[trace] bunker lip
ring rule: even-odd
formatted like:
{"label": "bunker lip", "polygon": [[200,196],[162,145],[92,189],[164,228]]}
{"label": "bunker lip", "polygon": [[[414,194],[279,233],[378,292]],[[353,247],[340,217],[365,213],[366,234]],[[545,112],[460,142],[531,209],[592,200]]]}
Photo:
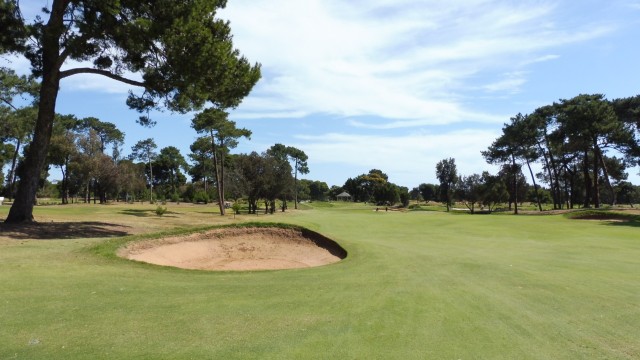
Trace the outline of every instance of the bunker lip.
{"label": "bunker lip", "polygon": [[118,250],[118,255],[124,258],[160,265],[189,269],[228,271],[267,270],[301,268],[320,266],[337,262],[346,257],[347,252],[334,241],[312,231],[300,228],[283,228],[275,227],[235,227],[214,229],[206,232],[130,243]]}

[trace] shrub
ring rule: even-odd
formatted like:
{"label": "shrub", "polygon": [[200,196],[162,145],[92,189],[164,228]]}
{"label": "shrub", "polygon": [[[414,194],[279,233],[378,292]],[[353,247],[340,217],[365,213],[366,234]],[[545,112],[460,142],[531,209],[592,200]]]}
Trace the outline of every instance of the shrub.
{"label": "shrub", "polygon": [[233,203],[232,208],[235,214],[239,214],[240,212],[241,206],[239,202],[237,201]]}
{"label": "shrub", "polygon": [[206,192],[202,191],[197,191],[194,195],[193,199],[193,203],[201,203],[208,204],[209,200],[209,196]]}
{"label": "shrub", "polygon": [[157,216],[161,216],[167,211],[167,207],[157,206],[156,210],[155,211]]}

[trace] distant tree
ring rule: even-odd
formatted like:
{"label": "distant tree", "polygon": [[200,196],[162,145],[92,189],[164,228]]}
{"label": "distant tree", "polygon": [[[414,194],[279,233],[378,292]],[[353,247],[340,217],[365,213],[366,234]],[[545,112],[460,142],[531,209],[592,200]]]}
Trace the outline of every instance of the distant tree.
{"label": "distant tree", "polygon": [[299,179],[297,182],[297,186],[295,186],[298,198],[298,202],[299,201],[311,200],[311,191],[310,187],[313,183],[313,181],[306,179]]}
{"label": "distant tree", "polygon": [[75,117],[71,115],[63,116],[57,115],[53,131],[48,157],[48,163],[59,167],[62,175],[60,189],[62,204],[68,204],[69,200],[69,173],[68,169],[71,162],[72,158],[77,157],[78,151],[76,144],[79,134],[77,133],[79,122]]}
{"label": "distant tree", "polygon": [[611,148],[628,153],[635,153],[638,146],[633,130],[626,124],[619,119],[612,104],[605,99],[602,94],[588,95],[583,94],[568,100],[562,100],[556,106],[560,108],[562,116],[557,119],[562,131],[571,147],[583,156],[583,171],[586,187],[586,193],[584,207],[589,207],[592,199],[595,208],[600,207],[600,172],[602,171],[605,182],[611,193],[611,198],[615,202],[615,196],[604,158],[606,151]]}
{"label": "distant tree", "polygon": [[[539,138],[539,125],[536,119],[531,118],[527,115],[519,114],[511,118],[511,122],[503,126],[503,134],[482,154],[489,163],[498,164],[510,164],[512,169],[517,169],[516,162],[527,166],[534,186],[534,191],[536,195],[536,202],[540,211],[542,211],[541,203],[539,198],[537,182],[530,164],[536,161],[540,156],[540,151],[538,146]],[[514,212],[517,213],[517,204]]]}
{"label": "distant tree", "polygon": [[507,201],[509,197],[509,193],[505,184],[504,180],[498,175],[492,175],[486,171],[482,173],[483,190],[482,205],[487,208],[489,212],[493,212],[496,206]]}
{"label": "distant tree", "polygon": [[[517,208],[518,204],[524,201],[529,190],[529,186],[519,164],[516,164],[514,169],[511,164],[504,164],[501,168],[497,176],[499,176],[505,184],[509,195],[508,200],[508,206],[509,210]],[[514,214],[518,214],[517,213],[514,209]]]}
{"label": "distant tree", "polygon": [[632,183],[625,181],[617,183],[616,187],[617,197],[620,203],[627,204],[633,207],[633,203],[634,204],[640,203],[640,186],[633,185]]}
{"label": "distant tree", "polygon": [[297,188],[298,178],[298,173],[303,174],[308,174],[309,172],[308,163],[307,165],[308,156],[301,150],[294,147],[287,147],[287,151],[289,158],[293,161],[294,181],[296,189],[294,196],[294,206],[297,210],[298,196]]}
{"label": "distant tree", "polygon": [[214,108],[209,108],[197,114],[192,121],[192,127],[199,133],[208,135],[211,148],[210,153],[212,156],[214,177],[215,176],[218,193],[218,202],[221,215],[225,215],[224,198],[225,160],[230,149],[237,147],[239,138],[244,137],[250,140],[251,132],[244,128],[236,128],[236,122],[228,120],[228,113],[222,109]]}
{"label": "distant tree", "polygon": [[266,162],[264,158],[256,152],[251,152],[253,153],[235,155],[234,165],[239,175],[238,181],[240,186],[243,190],[247,197],[248,205],[250,214],[255,214],[257,211],[258,205],[258,201],[263,195],[267,173]]}
{"label": "distant tree", "polygon": [[13,151],[11,158],[11,164],[7,178],[7,191],[6,195],[10,198],[14,198],[16,178],[18,174],[17,168],[20,158],[20,153],[23,149],[25,144],[30,143],[32,135],[32,129],[36,116],[36,109],[32,106],[6,112],[5,115],[0,117],[0,139],[4,144],[11,143]]}
{"label": "distant tree", "polygon": [[405,207],[409,206],[410,199],[410,195],[409,191],[407,187],[399,187],[401,186],[397,187],[397,191],[399,196],[400,203],[401,203],[403,207]]}
{"label": "distant tree", "polygon": [[277,198],[283,199],[288,195],[287,192],[291,190],[293,181],[290,164],[284,160],[268,153],[258,154],[254,151],[249,155],[236,155],[234,163],[236,168],[241,176],[240,179],[246,192],[249,204],[249,211],[255,213],[257,210],[257,203],[260,198],[265,199],[265,212],[275,212]]}
{"label": "distant tree", "polygon": [[471,175],[462,177],[457,189],[460,195],[461,200],[470,211],[473,215],[475,212],[475,203],[482,203],[485,189],[482,175],[476,174]]}
{"label": "distant tree", "polygon": [[209,180],[212,176],[213,164],[213,160],[211,154],[210,138],[206,136],[202,137],[198,137],[190,147],[191,153],[188,155],[193,164],[189,169],[189,173],[191,176],[193,182],[202,182],[204,185],[204,191],[208,193],[208,184]]}
{"label": "distant tree", "polygon": [[423,199],[419,189],[418,187],[414,187],[409,193],[410,199],[415,201],[419,202]]}
{"label": "distant tree", "polygon": [[292,168],[294,173],[294,188],[295,186],[294,195],[294,208],[297,209],[298,197],[298,173],[303,174],[308,174],[309,170],[307,162],[308,156],[301,150],[294,147],[282,145],[278,143],[272,146],[272,147],[266,151],[271,155],[283,160],[288,160],[293,162]]}
{"label": "distant tree", "polygon": [[154,162],[154,167],[156,170],[155,178],[158,184],[168,186],[169,191],[165,191],[165,195],[172,197],[177,193],[178,187],[186,182],[186,178],[183,174],[181,170],[188,169],[188,164],[180,152],[179,149],[173,146],[167,146],[169,147],[162,148]]}
{"label": "distant tree", "polygon": [[422,199],[428,203],[430,201],[436,201],[437,199],[438,186],[433,184],[426,184],[424,183],[419,185],[418,189],[422,197]]}
{"label": "distant tree", "polygon": [[[29,77],[23,76],[19,76],[12,70],[4,67],[0,67],[0,144],[5,154],[5,162],[10,159],[11,164],[7,178],[5,197],[13,198],[15,190],[15,183],[17,171],[17,167],[23,145],[29,142],[33,134],[33,127],[35,123],[36,113],[36,108],[30,104],[23,107],[17,104],[18,100],[36,99],[39,84]],[[3,17],[2,22],[8,21],[9,19]],[[3,28],[2,32],[4,36],[7,29]],[[2,53],[2,48],[0,45],[0,53]],[[11,4],[4,5],[11,7]]]}
{"label": "distant tree", "polygon": [[444,159],[437,163],[436,168],[436,175],[440,183],[440,193],[443,201],[446,203],[447,211],[450,211],[451,205],[452,205],[454,188],[458,179],[457,170],[454,158],[450,158],[448,159]]}
{"label": "distant tree", "polygon": [[319,181],[312,181],[309,185],[310,199],[316,201],[326,201],[327,197],[330,190],[328,186],[325,182]]}
{"label": "distant tree", "polygon": [[[260,76],[259,65],[252,65],[234,49],[228,21],[216,18],[216,11],[226,5],[226,1],[192,0],[157,3],[149,1],[129,1],[51,0],[49,8],[43,9],[44,17],[36,16],[33,24],[29,26],[22,16],[16,0],[6,0],[1,3],[2,33],[0,37],[0,53],[19,52],[31,61],[32,72],[42,79],[39,96],[40,100],[32,146],[26,154],[23,178],[6,222],[33,221],[32,211],[41,171],[44,167],[52,132],[57,98],[61,79],[80,74],[92,74],[101,75],[142,89],[142,94],[130,93],[127,103],[132,108],[144,112],[163,105],[174,111],[185,112],[202,107],[207,102],[223,108],[236,107],[249,92]],[[124,77],[127,72],[142,74],[142,81]],[[139,121],[148,123],[150,119],[143,115]]]}
{"label": "distant tree", "polygon": [[133,160],[137,160],[148,164],[150,173],[149,180],[150,188],[150,192],[149,196],[150,200],[150,203],[153,203],[153,172],[152,163],[158,155],[154,150],[158,148],[155,142],[151,137],[147,139],[138,141],[132,148],[132,152],[130,158]]}
{"label": "distant tree", "polygon": [[344,190],[345,191],[343,188],[336,185],[333,185],[329,190],[327,195],[330,200],[337,200],[337,195],[341,194]]}

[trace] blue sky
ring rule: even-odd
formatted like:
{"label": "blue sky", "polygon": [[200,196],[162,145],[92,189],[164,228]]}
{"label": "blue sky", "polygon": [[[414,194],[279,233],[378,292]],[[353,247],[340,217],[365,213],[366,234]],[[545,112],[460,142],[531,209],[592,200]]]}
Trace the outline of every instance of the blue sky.
{"label": "blue sky", "polygon": [[[440,159],[454,157],[461,175],[496,169],[485,163],[480,154],[500,135],[502,125],[517,113],[529,113],[538,107],[583,93],[603,93],[610,99],[640,94],[640,71],[637,65],[640,58],[640,0],[579,1],[571,0],[534,0],[512,1],[480,0],[439,1],[435,0],[305,0],[230,0],[220,16],[230,20],[236,48],[251,61],[262,63],[263,77],[250,95],[230,116],[238,125],[254,131],[251,140],[242,142],[235,152],[263,151],[275,143],[298,147],[309,156],[310,179],[325,181],[330,185],[342,185],[346,179],[376,168],[386,172],[394,183],[412,188],[423,182],[436,182],[435,165]],[[179,148],[185,156],[197,134],[189,127],[193,114],[154,113],[157,127],[146,129],[134,123],[139,114],[126,108],[127,85],[93,75],[81,75],[62,80],[57,112],[81,117],[92,116],[117,124],[126,134],[125,153],[138,141],[152,136],[160,148],[171,145]],[[17,58],[0,58],[19,72],[28,73],[27,61]],[[22,0],[26,15],[46,4],[42,1]],[[639,168],[629,169],[631,182],[640,183]]]}

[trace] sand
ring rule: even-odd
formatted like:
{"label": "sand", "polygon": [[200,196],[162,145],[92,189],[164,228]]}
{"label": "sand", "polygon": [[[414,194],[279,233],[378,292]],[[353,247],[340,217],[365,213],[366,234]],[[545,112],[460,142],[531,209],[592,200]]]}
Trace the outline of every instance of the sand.
{"label": "sand", "polygon": [[165,238],[131,243],[118,251],[118,255],[130,259],[159,265],[202,270],[233,270],[237,271],[283,269],[314,267],[339,262],[347,253],[333,241],[311,232],[294,229],[287,229],[275,228],[232,228],[220,229],[178,237]]}

